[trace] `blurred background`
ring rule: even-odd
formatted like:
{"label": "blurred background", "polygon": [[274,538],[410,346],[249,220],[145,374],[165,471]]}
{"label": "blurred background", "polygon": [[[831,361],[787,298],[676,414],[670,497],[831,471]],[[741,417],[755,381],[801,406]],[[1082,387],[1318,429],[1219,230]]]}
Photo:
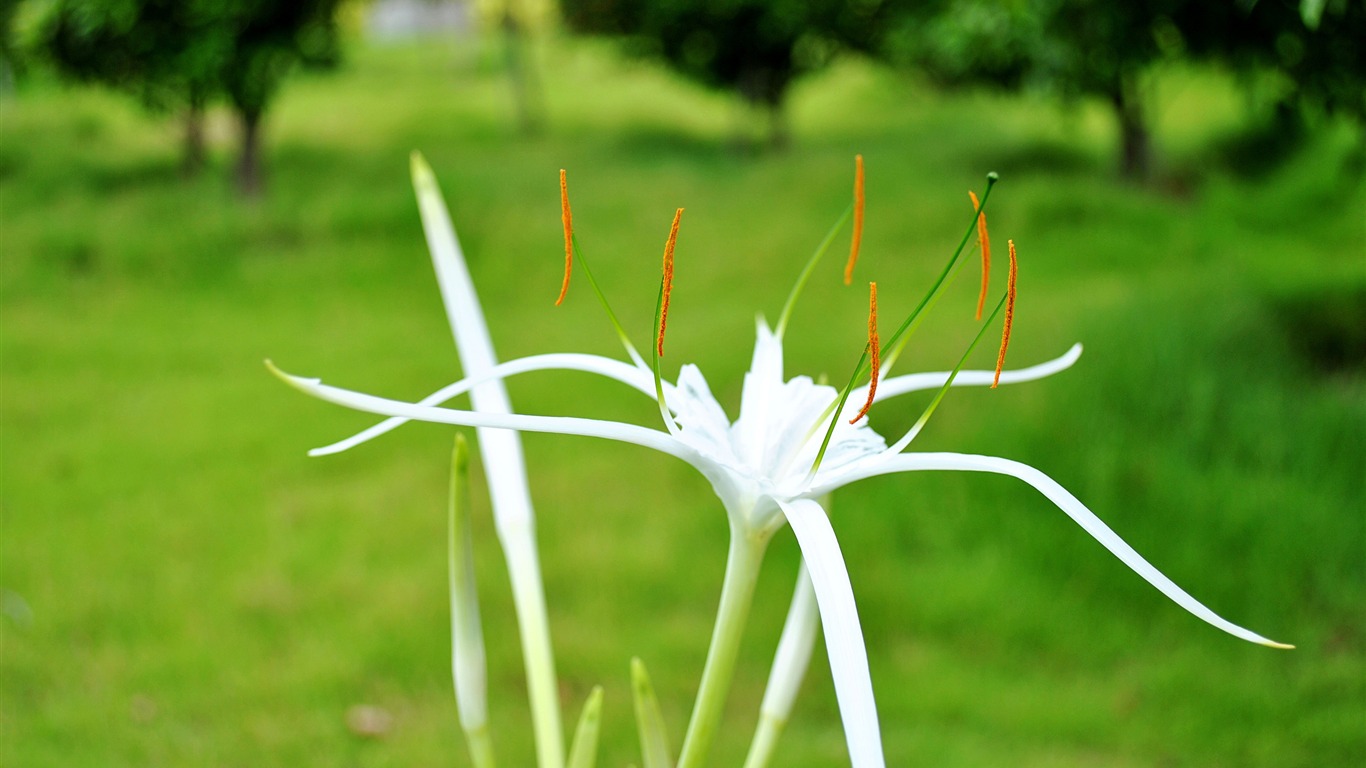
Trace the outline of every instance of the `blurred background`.
{"label": "blurred background", "polygon": [[[1031,489],[1007,478],[922,474],[869,481],[839,493],[832,511],[859,602],[892,766],[1357,766],[1366,758],[1366,12],[1358,0],[1147,1],[1051,0],[784,0],[433,2],[422,0],[0,0],[0,765],[466,765],[449,679],[443,531],[452,429],[415,424],[341,456],[308,460],[303,453],[372,423],[369,418],[300,397],[265,372],[261,360],[362,391],[415,400],[460,376],[408,183],[408,153],[425,152],[444,187],[502,357],[572,349],[619,356],[610,327],[580,281],[557,309],[562,253],[556,171],[568,168],[578,238],[637,345],[649,336],[661,246],[674,208],[685,205],[665,374],[696,361],[733,416],[758,311],[774,319],[801,265],[848,202],[855,153],[867,159],[867,222],[858,278],[878,280],[884,324],[896,323],[929,286],[972,217],[966,191],[1001,173],[989,212],[998,252],[1011,237],[1020,248],[1020,292],[1010,364],[1028,366],[1085,343],[1078,366],[1045,382],[951,393],[914,447],[1001,455],[1037,466],[1071,490],[1168,575],[1225,617],[1299,648],[1284,653],[1242,643],[1196,621],[1139,580]],[[566,437],[526,437],[566,720],[572,722],[593,684],[607,686],[602,766],[637,762],[627,663],[636,654],[648,663],[676,744],[688,715],[719,593],[727,529],[711,490],[689,467],[638,448]],[[480,492],[475,519],[496,747],[505,766],[532,763],[524,683],[503,563]],[[864,344],[866,290],[843,286],[834,256],[808,287],[789,331],[788,374],[844,376]],[[798,561],[786,531],[769,553],[714,765],[737,765],[745,752]],[[520,411],[656,422],[652,401],[587,376],[548,372],[509,383]],[[823,650],[818,651],[776,764],[824,767],[848,762]],[[969,270],[912,341],[903,370],[950,368],[973,335],[977,278]],[[873,409],[874,429],[899,436],[927,403],[909,396]]]}

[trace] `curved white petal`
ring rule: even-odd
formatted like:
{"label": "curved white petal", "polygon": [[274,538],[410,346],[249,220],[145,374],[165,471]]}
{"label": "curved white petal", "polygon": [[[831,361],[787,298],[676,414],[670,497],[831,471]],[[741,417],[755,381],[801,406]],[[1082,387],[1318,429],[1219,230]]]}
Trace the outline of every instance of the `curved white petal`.
{"label": "curved white petal", "polygon": [[1153,566],[1061,485],[1033,467],[1003,458],[959,453],[925,453],[895,456],[869,465],[861,471],[852,472],[841,479],[843,484],[866,477],[905,471],[946,470],[987,472],[1012,476],[1031,485],[1045,496],[1127,566],[1174,602],[1201,620],[1234,636],[1258,644],[1280,648],[1294,647],[1271,640],[1223,619],[1186,592]]}
{"label": "curved white petal", "polygon": [[[942,372],[926,372],[892,377],[879,381],[876,397],[877,402],[911,392],[941,388],[950,374],[947,370]],[[1082,344],[1076,343],[1062,356],[1046,362],[1022,369],[1002,371],[999,384],[1011,384],[1032,381],[1053,375],[1069,368],[1078,360],[1083,350]],[[991,386],[995,376],[994,371],[978,370],[962,370],[954,379],[953,386]],[[850,395],[849,402],[855,404],[850,416],[866,401],[867,389],[865,385],[854,390]]]}
{"label": "curved white petal", "polygon": [[649,447],[689,462],[706,474],[713,469],[712,462],[698,455],[696,451],[661,431],[626,423],[573,417],[531,416],[519,414],[504,414],[442,408],[421,405],[374,396],[324,384],[319,379],[300,377],[286,373],[268,363],[274,373],[292,386],[309,395],[360,411],[415,420],[497,430],[525,431],[597,437]]}
{"label": "curved white petal", "polygon": [[880,768],[885,765],[866,651],[850,581],[839,545],[824,509],[812,499],[778,502],[795,534],[809,571],[819,610],[837,698],[841,713],[853,768]]}
{"label": "curved white petal", "polygon": [[[598,355],[571,353],[557,353],[531,356],[506,362],[487,370],[484,376],[468,378],[450,384],[418,401],[418,405],[429,406],[440,405],[489,381],[528,372],[544,370],[571,370],[595,373],[621,382],[653,398],[655,394],[652,376],[648,370],[643,371],[629,364]],[[344,451],[382,435],[406,423],[409,419],[394,417],[379,423],[341,441],[309,451],[310,456],[330,455]],[[664,382],[666,397],[672,393],[673,386]]]}

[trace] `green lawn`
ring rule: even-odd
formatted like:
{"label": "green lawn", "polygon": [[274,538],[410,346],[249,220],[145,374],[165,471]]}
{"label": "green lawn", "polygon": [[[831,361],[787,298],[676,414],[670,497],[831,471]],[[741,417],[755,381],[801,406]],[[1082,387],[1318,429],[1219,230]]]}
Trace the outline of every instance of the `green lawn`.
{"label": "green lawn", "polygon": [[[604,288],[641,346],[650,331],[660,247],[674,207],[684,206],[666,372],[695,360],[733,415],[759,311],[774,319],[801,264],[847,201],[855,152],[868,159],[867,225],[859,277],[878,280],[885,325],[895,322],[927,288],[971,214],[965,191],[997,169],[991,225],[998,252],[1014,237],[1022,255],[1013,363],[1026,366],[1086,343],[1077,367],[1043,383],[951,393],[915,448],[991,453],[1031,463],[1060,481],[1181,585],[1227,618],[1299,648],[1285,653],[1243,643],[1200,623],[1150,589],[1028,487],[1005,478],[927,473],[868,481],[838,494],[834,517],[859,601],[891,766],[1356,766],[1366,760],[1366,199],[1348,128],[1326,122],[1284,168],[1252,179],[1230,175],[1215,149],[1242,118],[1229,84],[1205,73],[1165,72],[1157,90],[1166,181],[1154,192],[1111,179],[1112,130],[1104,110],[984,96],[937,94],[914,80],[851,63],[797,86],[793,101],[794,150],[755,158],[731,151],[729,103],[594,45],[555,43],[542,60],[551,128],[543,138],[517,138],[496,52],[465,44],[357,48],[340,74],[292,81],[268,123],[270,194],[256,205],[235,201],[225,181],[229,126],[215,122],[219,166],[194,183],[177,178],[174,128],[117,96],[32,80],[0,104],[0,764],[11,766],[467,765],[449,682],[443,531],[451,429],[416,424],[337,458],[303,455],[372,421],[302,397],[267,374],[261,360],[365,391],[416,399],[459,376],[407,179],[407,153],[421,148],[445,187],[502,357],[571,349],[619,355],[610,327],[581,280],[557,310],[561,255],[556,170],[569,168],[577,231]],[[526,437],[565,711],[570,724],[593,684],[607,687],[602,766],[637,762],[627,660],[646,660],[677,745],[701,667],[725,558],[726,522],[706,482],[681,462],[627,446],[567,437]],[[505,573],[481,493],[475,519],[496,746],[504,766],[532,764],[524,685]],[[844,378],[863,345],[866,291],[841,285],[837,255],[812,282],[789,332],[788,371]],[[714,765],[738,765],[750,734],[797,562],[786,531],[770,552]],[[551,372],[509,384],[520,410],[658,422],[653,402],[582,375]],[[797,768],[847,762],[827,665],[820,650],[776,762]],[[949,367],[971,336],[976,277],[969,271],[916,336],[905,369]],[[347,731],[345,711],[359,702],[384,706],[396,720],[387,738],[367,741]],[[926,402],[910,398],[874,408],[873,427],[899,436]]]}

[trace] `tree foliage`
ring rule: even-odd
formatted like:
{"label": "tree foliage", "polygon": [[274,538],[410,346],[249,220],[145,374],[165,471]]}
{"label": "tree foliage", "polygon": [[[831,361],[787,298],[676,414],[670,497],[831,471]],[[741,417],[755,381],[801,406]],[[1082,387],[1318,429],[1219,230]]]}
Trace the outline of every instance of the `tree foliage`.
{"label": "tree foliage", "polygon": [[41,48],[63,73],[78,79],[105,84],[135,94],[151,107],[185,111],[194,118],[212,98],[225,98],[241,119],[243,136],[237,183],[248,194],[259,189],[259,128],[261,119],[289,72],[296,66],[332,66],[338,59],[340,41],[334,15],[340,0],[56,0],[42,26]]}
{"label": "tree foliage", "polygon": [[932,0],[895,16],[881,52],[890,60],[919,68],[943,84],[986,84],[1007,89],[1040,88],[1066,97],[1097,96],[1112,105],[1121,129],[1121,173],[1141,181],[1151,172],[1152,152],[1141,76],[1156,62],[1186,57],[1214,62],[1252,79],[1273,72],[1285,82],[1285,105],[1313,105],[1366,118],[1366,7],[1360,0],[1253,0],[1249,2],[1207,2],[1203,0],[1136,0],[1116,3],[1109,0]]}
{"label": "tree foliage", "polygon": [[751,104],[768,110],[773,121],[769,140],[780,145],[787,139],[781,113],[790,86],[797,77],[824,67],[839,48],[869,49],[878,37],[879,23],[892,3],[877,0],[563,0],[563,11],[570,26],[582,32],[623,37],[633,52],[660,59],[685,76],[708,87],[733,92]]}

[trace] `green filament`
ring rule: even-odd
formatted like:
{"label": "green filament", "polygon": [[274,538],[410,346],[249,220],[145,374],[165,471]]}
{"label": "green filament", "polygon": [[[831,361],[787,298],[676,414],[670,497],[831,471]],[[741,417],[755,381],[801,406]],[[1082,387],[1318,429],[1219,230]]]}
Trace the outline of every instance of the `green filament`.
{"label": "green filament", "polygon": [[[933,306],[961,267],[959,259],[976,228],[979,215],[983,212],[992,190],[999,177],[994,171],[987,175],[987,185],[982,197],[959,244],[925,296],[889,338],[886,345],[892,351],[885,357],[884,369],[890,368],[910,337],[911,333],[917,328],[926,310]],[[870,361],[869,348],[865,346],[864,350],[837,402],[828,407],[816,421],[817,426],[829,417],[830,421],[807,478],[813,478],[820,466],[848,397],[857,382],[865,373]],[[942,391],[931,407],[930,412],[942,396]],[[975,341],[969,347],[969,351],[976,345]],[[928,412],[923,418],[928,418]]]}
{"label": "green filament", "polygon": [[597,283],[579,246],[576,234],[571,234],[571,240],[574,253],[577,260],[600,304],[603,308],[618,337],[632,361],[640,364],[642,360],[637,350],[630,340],[623,326],[612,309],[605,295]]}
{"label": "green filament", "polygon": [[804,267],[790,293],[781,312],[776,329],[776,335],[781,341],[798,297],[804,288],[818,263],[823,257],[838,232],[849,219],[854,209],[852,202],[828,232]]}

